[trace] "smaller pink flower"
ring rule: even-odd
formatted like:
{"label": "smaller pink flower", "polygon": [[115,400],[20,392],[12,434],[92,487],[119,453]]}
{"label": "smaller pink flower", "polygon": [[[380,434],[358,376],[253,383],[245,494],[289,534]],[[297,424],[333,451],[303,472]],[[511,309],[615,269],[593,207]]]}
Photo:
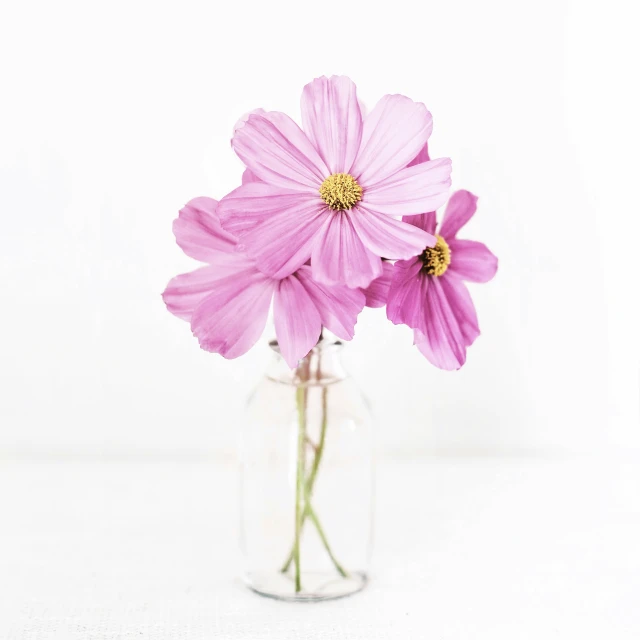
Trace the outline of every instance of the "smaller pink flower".
{"label": "smaller pink flower", "polygon": [[405,216],[403,220],[437,236],[436,247],[426,247],[420,256],[396,262],[387,302],[387,316],[395,324],[405,324],[414,329],[414,342],[432,364],[444,370],[458,370],[466,361],[466,348],[471,345],[480,333],[474,305],[463,281],[486,282],[492,279],[497,270],[497,259],[485,245],[471,240],[460,240],[456,236],[461,227],[466,224],[476,211],[477,196],[462,189],[452,195],[446,208],[442,224],[436,235],[436,213],[432,212],[413,216]]}
{"label": "smaller pink flower", "polygon": [[257,342],[265,327],[269,309],[273,298],[275,330],[283,358],[292,369],[316,344],[323,326],[342,339],[349,340],[353,337],[356,320],[365,303],[363,292],[338,285],[328,286],[317,283],[311,278],[311,268],[304,264],[289,276],[279,279],[264,274],[255,262],[242,251],[235,236],[222,229],[217,212],[218,201],[203,196],[190,201],[180,212],[173,226],[177,242],[187,255],[208,264],[194,271],[171,279],[162,296],[170,313],[190,322],[192,331],[203,349],[230,359],[243,355]]}

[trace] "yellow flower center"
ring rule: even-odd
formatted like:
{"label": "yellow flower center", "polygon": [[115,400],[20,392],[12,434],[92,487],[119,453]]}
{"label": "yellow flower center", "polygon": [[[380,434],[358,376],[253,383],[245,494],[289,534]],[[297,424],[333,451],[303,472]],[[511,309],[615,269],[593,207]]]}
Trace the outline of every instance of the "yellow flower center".
{"label": "yellow flower center", "polygon": [[351,209],[357,202],[361,200],[363,191],[358,182],[350,174],[344,173],[336,173],[326,178],[320,187],[319,191],[322,198],[331,209],[338,210],[344,210]]}
{"label": "yellow flower center", "polygon": [[431,248],[426,248],[420,256],[423,263],[423,271],[430,275],[440,276],[445,273],[451,261],[451,252],[449,247],[445,240],[440,235],[436,235],[437,241],[435,246]]}

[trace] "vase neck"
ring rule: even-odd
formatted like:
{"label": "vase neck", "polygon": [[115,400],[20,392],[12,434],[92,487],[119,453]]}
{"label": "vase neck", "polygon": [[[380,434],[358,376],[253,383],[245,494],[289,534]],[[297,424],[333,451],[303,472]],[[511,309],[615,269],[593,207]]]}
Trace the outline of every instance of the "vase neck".
{"label": "vase neck", "polygon": [[267,376],[278,381],[296,385],[306,385],[328,384],[348,377],[341,363],[341,353],[344,345],[341,341],[321,338],[306,356],[300,360],[296,368],[292,369],[286,364],[280,353],[280,349],[276,340],[269,343],[276,355],[267,372]]}

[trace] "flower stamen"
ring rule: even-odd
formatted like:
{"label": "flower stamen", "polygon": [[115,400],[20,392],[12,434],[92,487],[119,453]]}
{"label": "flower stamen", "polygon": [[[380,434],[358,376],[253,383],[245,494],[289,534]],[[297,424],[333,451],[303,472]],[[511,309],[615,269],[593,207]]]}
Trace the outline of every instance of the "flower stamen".
{"label": "flower stamen", "polygon": [[320,187],[319,191],[322,198],[331,209],[338,210],[344,210],[351,209],[355,204],[361,200],[363,191],[362,188],[355,179],[350,174],[344,173],[336,173],[326,178]]}
{"label": "flower stamen", "polygon": [[423,265],[422,270],[429,275],[440,276],[445,273],[451,261],[451,252],[447,243],[440,235],[436,235],[436,245],[431,248],[426,248],[420,256]]}

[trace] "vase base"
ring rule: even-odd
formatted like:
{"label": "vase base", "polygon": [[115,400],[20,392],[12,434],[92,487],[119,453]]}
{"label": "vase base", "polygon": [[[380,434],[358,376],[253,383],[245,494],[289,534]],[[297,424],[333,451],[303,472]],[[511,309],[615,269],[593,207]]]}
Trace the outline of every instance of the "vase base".
{"label": "vase base", "polygon": [[332,572],[311,572],[303,574],[301,582],[302,590],[296,594],[293,575],[277,572],[253,572],[245,576],[245,582],[249,588],[260,595],[284,601],[299,602],[310,602],[337,599],[351,595],[361,590],[367,585],[368,577],[364,572],[354,572],[345,578],[338,576]]}

